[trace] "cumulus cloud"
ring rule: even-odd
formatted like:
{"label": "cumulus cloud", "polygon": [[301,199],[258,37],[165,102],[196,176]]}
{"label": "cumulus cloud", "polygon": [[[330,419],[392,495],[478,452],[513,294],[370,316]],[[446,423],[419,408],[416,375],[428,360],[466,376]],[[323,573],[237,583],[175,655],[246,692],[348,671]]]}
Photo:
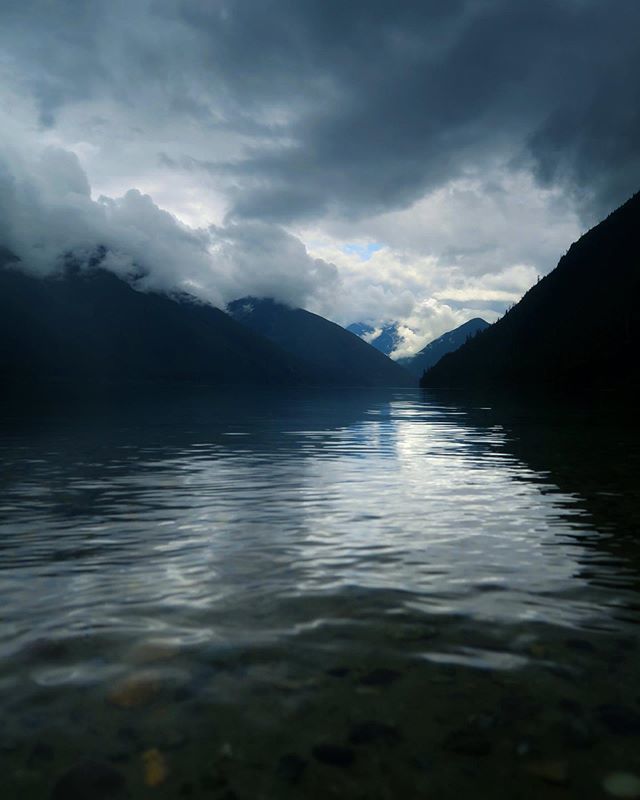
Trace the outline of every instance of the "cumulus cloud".
{"label": "cumulus cloud", "polygon": [[301,241],[279,227],[258,222],[231,223],[223,227],[191,228],[157,206],[150,197],[133,188],[117,199],[103,196],[92,200],[88,179],[74,153],[58,148],[23,148],[0,141],[0,241],[20,259],[24,268],[36,274],[48,274],[61,270],[71,256],[77,264],[88,266],[95,260],[97,249],[101,251],[101,265],[136,283],[138,289],[168,292],[186,291],[219,307],[243,295],[271,296],[291,305],[305,305],[311,295],[328,292],[337,279],[336,267],[318,258],[312,258]]}
{"label": "cumulus cloud", "polygon": [[402,345],[395,355],[410,355],[434,338],[478,315],[492,323],[541,276],[551,270],[567,247],[582,232],[579,221],[557,190],[539,189],[527,174],[493,171],[481,177],[470,175],[432,194],[405,210],[390,212],[356,222],[336,221],[324,228],[303,228],[301,234],[313,254],[337,264],[344,289],[330,308],[318,306],[319,313],[329,313],[343,325],[356,319],[379,327],[380,323],[401,322]]}
{"label": "cumulus cloud", "polygon": [[112,0],[108,3],[83,3],[76,0],[5,0],[0,9],[0,90],[3,96],[0,236],[36,269],[46,269],[66,250],[89,252],[98,242],[109,248],[108,265],[122,273],[143,269],[148,288],[189,288],[218,305],[238,295],[268,293],[288,302],[303,304],[338,321],[401,322],[407,348],[477,315],[495,318],[541,274],[548,272],[579,233],[638,189],[640,182],[640,50],[637,46],[640,6],[636,0],[540,0],[534,4],[504,0],[351,0]]}
{"label": "cumulus cloud", "polygon": [[[368,0],[248,0],[240,4],[223,0],[114,0],[110,3],[86,4],[71,0],[6,0],[2,6],[0,32],[5,82],[34,97],[42,124],[88,130],[99,140],[112,135],[133,155],[136,138],[152,144],[149,163],[164,151],[174,169],[201,167],[224,181],[230,214],[283,222],[325,214],[356,216],[403,207],[487,159],[521,159],[543,183],[560,183],[578,195],[590,213],[614,205],[636,190],[640,182],[638,93],[640,89],[640,53],[637,42],[640,8],[635,0],[617,0],[614,6],[594,0],[541,0],[535,3],[514,3],[510,0],[400,0],[392,4]],[[83,106],[91,115],[76,113]]]}

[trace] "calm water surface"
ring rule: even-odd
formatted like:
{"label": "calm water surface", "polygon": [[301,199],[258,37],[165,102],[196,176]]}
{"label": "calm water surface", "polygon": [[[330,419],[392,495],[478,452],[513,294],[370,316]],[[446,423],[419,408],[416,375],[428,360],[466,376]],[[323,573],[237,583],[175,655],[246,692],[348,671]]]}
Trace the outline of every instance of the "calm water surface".
{"label": "calm water surface", "polygon": [[637,427],[621,412],[499,403],[415,392],[350,391],[338,393],[176,394],[37,405],[11,402],[0,408],[0,772],[3,798],[312,798],[605,797],[615,795],[614,772],[640,774],[639,523],[640,450]]}

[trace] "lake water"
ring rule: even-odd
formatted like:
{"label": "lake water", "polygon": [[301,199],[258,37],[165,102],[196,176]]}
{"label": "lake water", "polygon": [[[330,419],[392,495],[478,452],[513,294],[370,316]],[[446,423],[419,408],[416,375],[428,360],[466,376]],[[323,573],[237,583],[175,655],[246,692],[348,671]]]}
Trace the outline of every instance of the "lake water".
{"label": "lake water", "polygon": [[2,798],[148,798],[515,798],[640,796],[632,775],[640,776],[640,525],[640,446],[633,414],[609,408],[519,403],[406,391],[210,393],[196,390],[129,397],[73,398],[57,403],[7,401],[0,410],[0,781]]}

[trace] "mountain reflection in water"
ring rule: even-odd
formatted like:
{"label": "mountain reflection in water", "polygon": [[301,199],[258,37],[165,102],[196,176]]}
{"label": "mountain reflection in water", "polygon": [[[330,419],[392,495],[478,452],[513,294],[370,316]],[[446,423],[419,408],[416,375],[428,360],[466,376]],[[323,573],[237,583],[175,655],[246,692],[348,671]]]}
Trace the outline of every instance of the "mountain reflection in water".
{"label": "mountain reflection in water", "polygon": [[84,782],[96,796],[231,797],[477,797],[602,797],[607,776],[620,771],[640,774],[637,625],[640,446],[635,419],[621,409],[514,403],[414,391],[212,393],[196,390],[130,397],[72,398],[53,404],[6,402],[0,413],[0,599],[1,765],[6,798],[75,797],[69,787]]}

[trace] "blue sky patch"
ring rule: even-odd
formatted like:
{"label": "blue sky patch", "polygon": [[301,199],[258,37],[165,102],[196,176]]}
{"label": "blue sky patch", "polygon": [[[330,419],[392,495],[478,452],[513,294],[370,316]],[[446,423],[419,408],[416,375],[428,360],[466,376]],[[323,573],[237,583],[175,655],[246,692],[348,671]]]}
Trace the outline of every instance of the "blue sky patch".
{"label": "blue sky patch", "polygon": [[357,255],[363,261],[368,261],[374,253],[382,249],[383,245],[377,242],[371,242],[366,244],[354,243],[350,243],[345,245],[341,248],[344,253]]}

